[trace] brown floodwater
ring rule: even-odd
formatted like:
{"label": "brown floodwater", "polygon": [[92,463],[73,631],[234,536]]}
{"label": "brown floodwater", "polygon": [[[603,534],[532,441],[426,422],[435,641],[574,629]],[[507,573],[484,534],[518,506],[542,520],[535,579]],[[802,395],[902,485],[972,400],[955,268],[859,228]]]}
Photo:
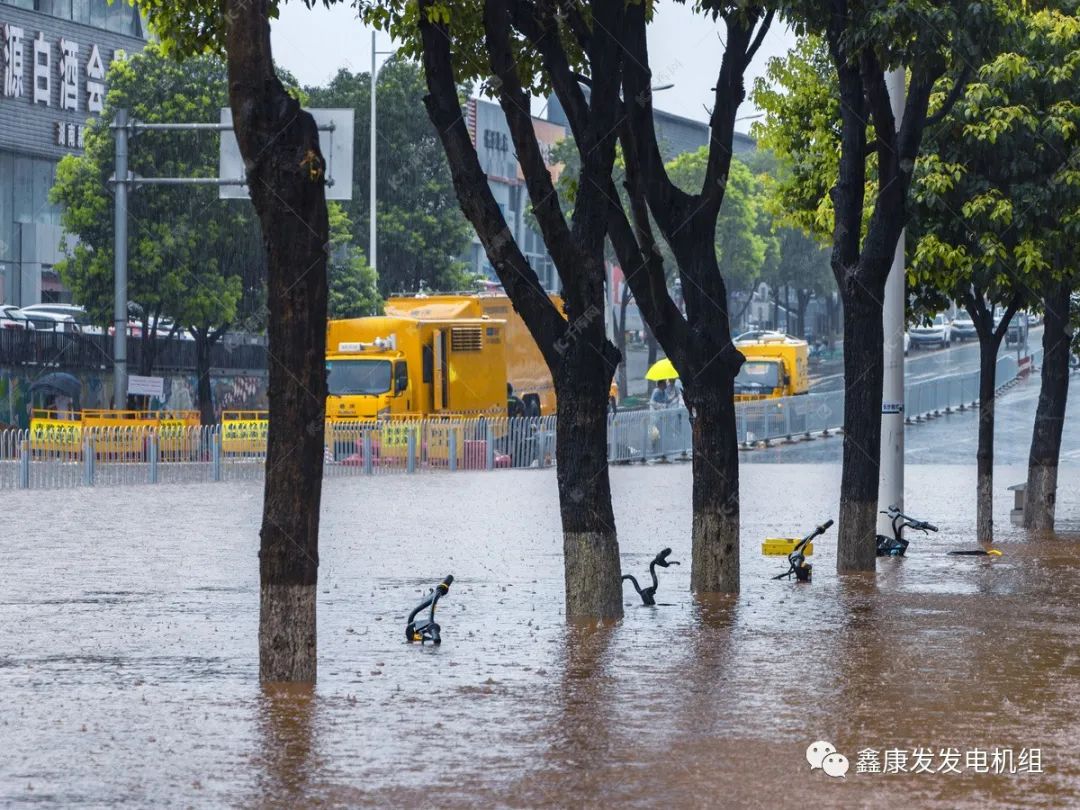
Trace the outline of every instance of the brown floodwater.
{"label": "brown floodwater", "polygon": [[[759,553],[763,536],[802,534],[835,513],[840,468],[833,465],[744,465],[743,592],[736,598],[697,602],[689,594],[689,465],[614,468],[613,487],[625,572],[646,576],[648,561],[665,545],[684,565],[660,571],[659,607],[642,608],[628,587],[626,619],[612,628],[568,629],[562,617],[562,563],[554,475],[549,471],[336,479],[325,484],[319,589],[319,683],[313,688],[262,689],[257,680],[257,533],[262,488],[255,482],[3,494],[0,548],[6,574],[0,604],[0,806],[306,807],[439,806],[900,807],[962,808],[1080,806],[1080,485],[1076,467],[1063,468],[1059,535],[1037,539],[1009,526],[1006,484],[1023,479],[1022,470],[999,470],[997,514],[1002,558],[950,558],[946,550],[972,547],[974,472],[961,466],[908,467],[908,509],[940,525],[940,535],[914,539],[906,559],[878,561],[877,576],[835,576],[835,527],[817,545],[812,585],[770,581],[785,565]],[[450,572],[457,580],[438,610],[444,641],[439,649],[403,643],[404,617],[425,590]],[[845,779],[810,770],[803,753],[816,740],[829,740],[851,763]],[[906,751],[905,773],[858,773],[859,751]],[[978,752],[1013,751],[1015,773],[977,772]],[[913,773],[913,751],[930,748],[935,772],[959,751],[961,773]],[[1040,769],[1020,756],[1038,748]]]}

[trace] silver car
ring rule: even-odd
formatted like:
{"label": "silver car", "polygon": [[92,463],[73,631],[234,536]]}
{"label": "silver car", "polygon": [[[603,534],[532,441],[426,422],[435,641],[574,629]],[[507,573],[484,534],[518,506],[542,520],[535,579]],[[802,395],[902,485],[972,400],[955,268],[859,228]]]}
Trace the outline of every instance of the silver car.
{"label": "silver car", "polygon": [[941,347],[950,346],[952,337],[950,320],[943,314],[938,314],[929,325],[920,325],[912,327],[909,331],[912,348],[934,345]]}

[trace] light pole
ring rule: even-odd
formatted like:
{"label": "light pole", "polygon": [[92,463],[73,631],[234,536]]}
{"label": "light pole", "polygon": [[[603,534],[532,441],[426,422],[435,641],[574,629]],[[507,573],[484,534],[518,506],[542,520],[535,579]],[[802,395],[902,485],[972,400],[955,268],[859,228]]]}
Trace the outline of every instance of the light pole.
{"label": "light pole", "polygon": [[130,128],[127,109],[120,108],[116,110],[112,127],[115,133],[114,267],[114,385],[113,408],[119,410],[127,407],[127,304],[128,300],[127,281],[128,236],[127,232],[129,175],[128,166],[128,140]]}
{"label": "light pole", "polygon": [[370,115],[369,180],[370,184],[369,193],[369,264],[377,278],[377,201],[376,182],[377,178],[376,113],[376,90],[377,80],[376,61],[377,55],[388,54],[394,54],[393,50],[379,52],[376,48],[376,31],[373,30],[371,36],[371,62]]}
{"label": "light pole", "polygon": [[[903,338],[905,322],[905,231],[901,231],[884,291],[883,310],[883,324],[884,340],[879,497],[879,504],[885,509],[894,506],[902,510],[904,499],[904,371]],[[896,127],[900,128],[905,102],[906,71],[902,68],[888,72],[886,80]],[[892,530],[888,515],[878,515],[878,533],[890,537]]]}

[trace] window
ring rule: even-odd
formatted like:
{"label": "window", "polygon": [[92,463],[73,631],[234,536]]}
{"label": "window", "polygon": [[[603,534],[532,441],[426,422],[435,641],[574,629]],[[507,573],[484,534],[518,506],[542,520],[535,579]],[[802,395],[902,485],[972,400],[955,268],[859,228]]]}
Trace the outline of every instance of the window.
{"label": "window", "polygon": [[43,13],[66,19],[72,19],[72,0],[36,0],[36,4],[37,10]]}
{"label": "window", "polygon": [[32,159],[24,156],[14,156],[14,168],[13,199],[13,218],[15,222],[28,223],[33,221],[34,199]]}
{"label": "window", "polygon": [[735,389],[737,393],[750,392],[768,392],[780,385],[780,370],[777,363],[766,361],[751,361],[744,363],[735,379]]}
{"label": "window", "polygon": [[389,392],[391,382],[391,363],[387,360],[336,360],[327,362],[328,381],[328,391],[330,395],[340,396],[345,395],[375,395]]}
{"label": "window", "polygon": [[0,152],[0,261],[13,261],[17,259],[13,207],[14,178],[13,173],[13,155],[8,152]]}

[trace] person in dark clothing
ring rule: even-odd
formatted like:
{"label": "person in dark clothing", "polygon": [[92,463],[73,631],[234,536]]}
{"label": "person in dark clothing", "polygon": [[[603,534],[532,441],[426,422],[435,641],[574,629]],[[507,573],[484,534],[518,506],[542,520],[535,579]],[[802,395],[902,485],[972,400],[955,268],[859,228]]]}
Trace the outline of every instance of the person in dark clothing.
{"label": "person in dark clothing", "polygon": [[523,417],[526,415],[525,406],[521,399],[516,396],[512,384],[508,382],[507,385],[508,409],[508,418]]}

